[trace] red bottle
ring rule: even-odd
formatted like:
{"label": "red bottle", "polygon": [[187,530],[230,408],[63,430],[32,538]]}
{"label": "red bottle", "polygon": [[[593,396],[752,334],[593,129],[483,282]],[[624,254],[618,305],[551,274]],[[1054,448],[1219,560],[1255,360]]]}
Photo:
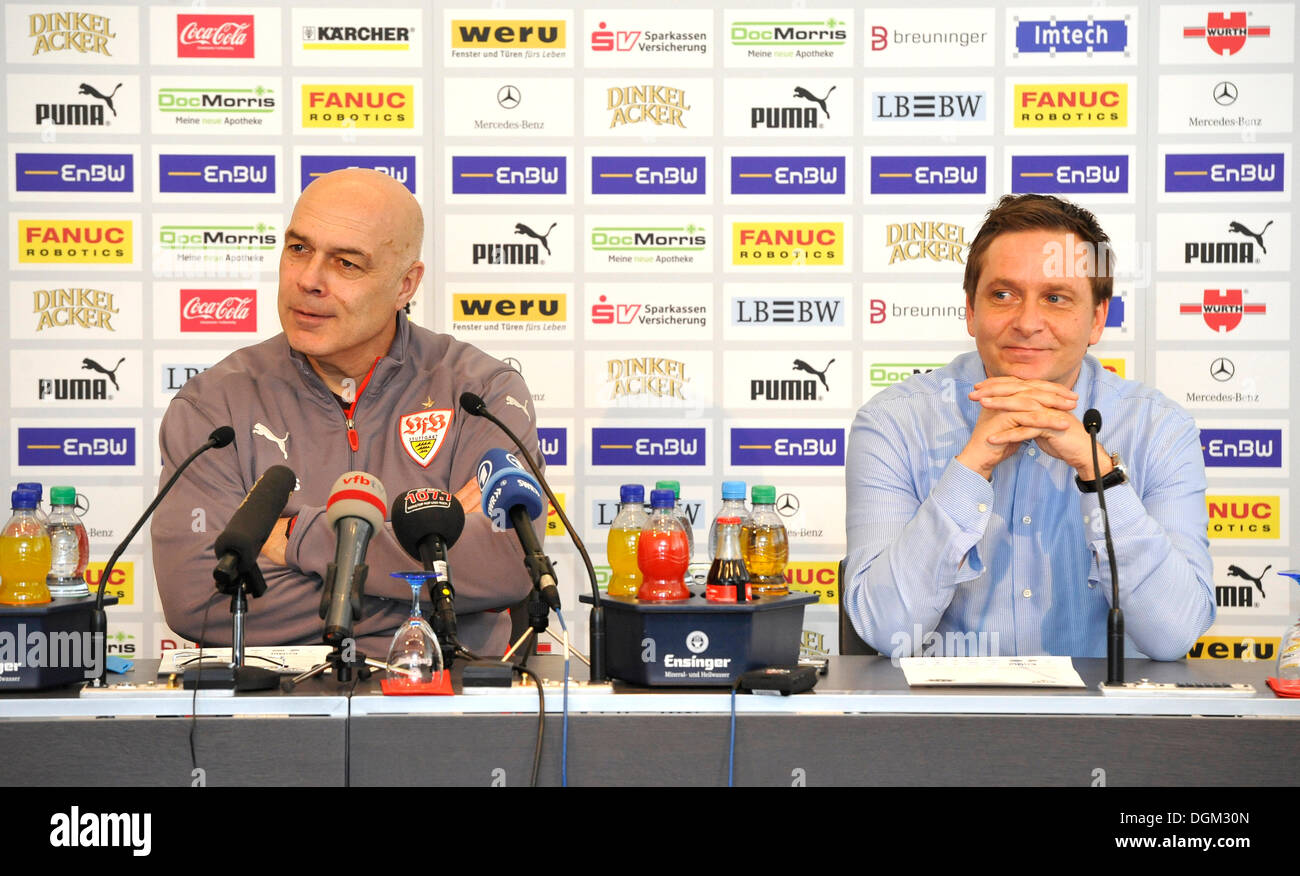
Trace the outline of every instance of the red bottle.
{"label": "red bottle", "polygon": [[638,540],[637,559],[643,578],[636,597],[642,601],[667,601],[688,599],[690,594],[684,583],[684,576],[689,565],[689,541],[686,531],[674,514],[675,498],[672,490],[656,490],[651,493],[652,513]]}

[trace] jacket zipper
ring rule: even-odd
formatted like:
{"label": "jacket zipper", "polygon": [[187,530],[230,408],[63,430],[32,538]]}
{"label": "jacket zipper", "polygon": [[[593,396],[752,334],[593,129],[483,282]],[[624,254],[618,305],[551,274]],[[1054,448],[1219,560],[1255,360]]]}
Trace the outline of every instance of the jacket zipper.
{"label": "jacket zipper", "polygon": [[382,357],[377,357],[359,387],[351,405],[344,411],[349,445],[353,453],[359,452],[359,436],[355,427],[354,415],[361,396]]}

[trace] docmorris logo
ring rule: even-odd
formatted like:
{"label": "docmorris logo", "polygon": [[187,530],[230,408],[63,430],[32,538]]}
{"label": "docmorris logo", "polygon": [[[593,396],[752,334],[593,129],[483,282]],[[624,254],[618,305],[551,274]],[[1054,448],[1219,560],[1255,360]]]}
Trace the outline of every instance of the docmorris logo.
{"label": "docmorris logo", "polygon": [[792,265],[801,264],[842,265],[844,256],[843,246],[844,232],[843,222],[814,223],[734,222],[732,227],[733,265]]}
{"label": "docmorris logo", "polygon": [[986,156],[871,156],[871,194],[983,194],[987,188]]}
{"label": "docmorris logo", "polygon": [[1221,538],[1279,539],[1281,530],[1280,509],[1280,497],[1276,495],[1267,496],[1251,495],[1207,495],[1206,500],[1209,520],[1208,527],[1208,538]]}
{"label": "docmorris logo", "polygon": [[33,41],[32,56],[53,52],[75,51],[80,54],[98,54],[111,58],[109,41],[117,38],[109,17],[77,11],[34,13],[29,15],[29,36]]}
{"label": "docmorris logo", "polygon": [[870,386],[880,389],[896,384],[918,374],[928,373],[936,369],[944,367],[947,363],[886,362],[870,363],[868,370]]}
{"label": "docmorris logo", "polygon": [[220,15],[204,14],[197,15],[177,13],[177,58],[236,58],[245,59],[254,57],[254,15],[224,14]]}
{"label": "docmorris logo", "polygon": [[840,428],[732,428],[730,435],[730,461],[732,465],[836,466],[844,464],[844,430]]}
{"label": "docmorris logo", "polygon": [[341,128],[414,129],[414,87],[408,84],[378,85],[327,85],[305,84],[301,86],[301,123],[304,128]]}
{"label": "docmorris logo", "polygon": [[1072,194],[1125,193],[1129,192],[1129,160],[1127,155],[1012,155],[1012,189],[1013,193],[1068,193]]}
{"label": "docmorris logo", "polygon": [[1228,154],[1219,153],[1205,154],[1171,154],[1166,155],[1165,176],[1165,192],[1236,193],[1263,192],[1282,192],[1284,188],[1284,153]]}
{"label": "docmorris logo", "polygon": [[1053,57],[1057,54],[1083,54],[1090,57],[1095,53],[1114,53],[1128,55],[1128,19],[1098,19],[1090,16],[1086,19],[1015,19],[1015,54],[1047,54]]}
{"label": "docmorris logo", "polygon": [[706,464],[706,430],[702,428],[592,428],[592,466],[650,465],[655,466],[698,466]]}
{"label": "docmorris logo", "polygon": [[18,239],[19,263],[48,264],[130,264],[133,256],[133,222],[125,220],[76,220],[68,221],[19,219],[18,224]]}
{"label": "docmorris logo", "polygon": [[136,461],[136,437],[134,428],[96,427],[19,427],[18,432],[18,465],[26,466],[134,466]]}
{"label": "docmorris logo", "polygon": [[1265,315],[1266,311],[1266,304],[1243,304],[1243,289],[1205,289],[1202,302],[1193,304],[1181,304],[1178,313],[1185,315],[1201,315],[1206,325],[1215,332],[1230,332],[1240,324],[1245,314]]}
{"label": "docmorris logo", "polygon": [[742,195],[767,194],[796,195],[845,194],[845,158],[841,156],[737,156],[731,159],[731,193]]}
{"label": "docmorris logo", "polygon": [[566,23],[562,20],[523,20],[515,21],[493,20],[452,20],[451,27],[452,47],[458,49],[540,48],[561,49],[566,48]]}
{"label": "docmorris logo", "polygon": [[566,160],[563,156],[452,156],[452,193],[457,194],[563,194],[567,191]]}
{"label": "docmorris logo", "polygon": [[1183,28],[1183,38],[1188,39],[1204,39],[1209,47],[1217,56],[1233,56],[1245,46],[1248,38],[1260,39],[1271,37],[1271,27],[1267,25],[1259,26],[1251,26],[1247,24],[1247,12],[1239,11],[1226,14],[1221,12],[1208,12],[1205,27],[1193,26]]}
{"label": "docmorris logo", "polygon": [[[250,87],[159,87],[156,96],[156,106],[158,111],[174,117],[187,116],[183,124],[198,126],[217,124],[228,127],[258,125],[262,122],[257,116],[273,112],[277,105],[276,90],[262,85]],[[203,114],[217,114],[214,118]],[[192,120],[187,117],[191,114],[195,115]]]}
{"label": "docmorris logo", "polygon": [[1235,428],[1201,428],[1200,435],[1205,467],[1260,468],[1282,468],[1282,450],[1281,429]]}
{"label": "docmorris logo", "polygon": [[843,46],[848,38],[846,22],[832,17],[821,21],[797,20],[749,20],[733,22],[730,27],[729,36],[731,44],[738,47],[787,47]]}
{"label": "docmorris logo", "polygon": [[693,224],[682,226],[594,226],[591,231],[590,246],[593,251],[641,253],[673,251],[699,252],[707,248],[707,229]]}
{"label": "docmorris logo", "polygon": [[207,155],[159,154],[159,191],[163,193],[207,194],[213,193],[274,194],[276,189],[276,161],[274,155]]}
{"label": "docmorris logo", "polygon": [[1127,83],[1099,83],[1095,84],[1018,84],[1014,85],[1013,110],[1013,123],[1016,128],[1088,127],[1127,127],[1128,87]]}
{"label": "docmorris logo", "polygon": [[133,192],[134,158],[127,154],[26,153],[20,152],[15,154],[15,187],[20,192]]}
{"label": "docmorris logo", "polygon": [[592,195],[632,194],[638,195],[706,194],[707,190],[706,158],[697,156],[649,157],[633,156],[593,156],[591,174]]}

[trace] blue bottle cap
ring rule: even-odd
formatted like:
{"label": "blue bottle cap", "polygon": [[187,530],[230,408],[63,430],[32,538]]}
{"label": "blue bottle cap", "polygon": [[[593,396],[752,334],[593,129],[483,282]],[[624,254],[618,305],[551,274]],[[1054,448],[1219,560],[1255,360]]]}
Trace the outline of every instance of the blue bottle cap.
{"label": "blue bottle cap", "polygon": [[43,488],[42,484],[34,482],[22,482],[17,485],[17,489],[30,491],[36,494],[38,501],[43,497]]}
{"label": "blue bottle cap", "polygon": [[620,487],[620,502],[624,504],[633,503],[640,504],[644,502],[644,487],[640,484],[625,484]]}
{"label": "blue bottle cap", "polygon": [[14,490],[11,495],[11,506],[13,510],[26,509],[31,510],[35,509],[39,501],[38,494],[30,490],[20,488]]}
{"label": "blue bottle cap", "polygon": [[669,489],[654,489],[651,494],[651,504],[654,509],[666,508],[670,509],[674,508],[676,499],[673,491]]}
{"label": "blue bottle cap", "polygon": [[746,483],[742,481],[724,481],[722,484],[722,496],[723,500],[744,500],[746,495]]}

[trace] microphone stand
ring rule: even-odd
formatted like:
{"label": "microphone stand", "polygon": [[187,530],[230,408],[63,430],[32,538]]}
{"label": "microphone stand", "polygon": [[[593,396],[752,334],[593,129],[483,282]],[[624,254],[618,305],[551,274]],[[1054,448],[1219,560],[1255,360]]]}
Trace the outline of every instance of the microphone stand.
{"label": "microphone stand", "polygon": [[[281,688],[287,692],[303,682],[319,675],[328,670],[332,670],[336,681],[344,683],[352,681],[354,672],[361,681],[369,680],[372,669],[388,669],[387,664],[367,657],[364,653],[354,649],[350,660],[343,652],[344,644],[352,640],[352,629],[350,623],[346,630],[339,630],[333,642],[325,642],[332,645],[332,650],[323,662],[284,683]],[[361,562],[354,567],[349,583],[349,600],[354,604],[354,615],[360,615],[360,594],[364,593],[364,583],[369,567]],[[326,581],[335,581],[336,588],[341,583],[336,580],[336,564],[332,562],[327,566]],[[323,609],[330,599],[330,593],[324,593],[322,601]]]}
{"label": "microphone stand", "polygon": [[[214,572],[215,585],[218,592],[231,597],[232,632],[232,652],[230,664],[200,662],[185,669],[182,684],[188,689],[232,688],[238,691],[274,690],[279,684],[280,674],[272,669],[247,665],[245,659],[245,635],[244,622],[248,607],[247,595],[257,598],[265,593],[267,585],[259,567],[253,562],[248,569],[230,568],[231,563],[223,559]],[[191,671],[194,675],[191,683]]]}
{"label": "microphone stand", "polygon": [[425,570],[434,574],[436,580],[430,584],[430,593],[434,606],[431,618],[443,656],[444,668],[449,671],[453,661],[457,657],[471,661],[480,659],[474,653],[463,647],[458,638],[457,622],[454,607],[455,592],[451,581],[447,559],[447,548],[442,538],[435,535],[422,540],[419,547],[421,560]]}
{"label": "microphone stand", "polygon": [[1124,662],[1124,621],[1119,599],[1117,567],[1106,505],[1102,476],[1099,471],[1099,463],[1097,435],[1101,427],[1100,415],[1092,410],[1085,413],[1085,428],[1090,433],[1095,489],[1098,497],[1112,581],[1112,605],[1107,618],[1107,686],[1123,686]]}

